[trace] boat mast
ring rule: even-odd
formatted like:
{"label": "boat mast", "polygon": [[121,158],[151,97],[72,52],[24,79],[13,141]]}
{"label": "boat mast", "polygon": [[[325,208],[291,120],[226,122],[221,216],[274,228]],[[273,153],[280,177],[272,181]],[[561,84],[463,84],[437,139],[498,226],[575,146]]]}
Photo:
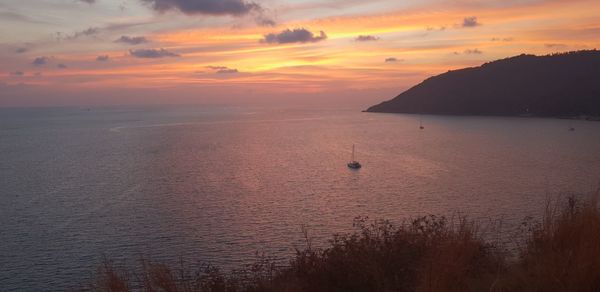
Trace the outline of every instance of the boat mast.
{"label": "boat mast", "polygon": [[355,144],[353,144],[352,151],[352,156],[351,161],[355,161],[354,156],[355,148]]}

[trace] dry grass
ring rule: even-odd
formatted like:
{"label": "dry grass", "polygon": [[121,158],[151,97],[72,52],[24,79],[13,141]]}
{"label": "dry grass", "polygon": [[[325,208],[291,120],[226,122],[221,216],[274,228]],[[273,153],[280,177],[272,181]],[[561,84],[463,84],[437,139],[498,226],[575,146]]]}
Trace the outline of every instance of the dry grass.
{"label": "dry grass", "polygon": [[499,247],[483,239],[476,223],[463,218],[448,221],[445,217],[426,216],[395,226],[387,221],[370,221],[359,217],[354,224],[358,231],[351,234],[335,235],[326,249],[314,249],[306,232],[306,248],[298,251],[287,267],[278,268],[266,259],[260,260],[250,268],[230,273],[224,273],[212,266],[204,266],[194,269],[183,267],[173,269],[163,264],[143,260],[135,272],[118,271],[107,259],[98,270],[96,281],[85,290],[102,291],[208,291],[212,292],[239,291],[473,291],[600,291],[600,213],[595,199],[581,202],[572,197],[562,204],[548,204],[546,214],[541,222],[528,225],[529,229],[522,235],[526,238],[526,244],[520,249],[518,259],[509,260],[506,253]]}
{"label": "dry grass", "polygon": [[90,285],[90,290],[95,291],[105,291],[120,292],[131,291],[129,283],[129,278],[125,271],[118,271],[115,267],[112,261],[111,261],[105,257],[101,265],[97,271],[97,275],[95,283]]}
{"label": "dry grass", "polygon": [[527,237],[527,245],[521,250],[520,259],[514,265],[506,277],[503,291],[600,291],[600,211],[597,204],[597,195],[586,201],[579,201],[574,197],[569,197],[566,204],[548,204],[542,222],[534,225]]}

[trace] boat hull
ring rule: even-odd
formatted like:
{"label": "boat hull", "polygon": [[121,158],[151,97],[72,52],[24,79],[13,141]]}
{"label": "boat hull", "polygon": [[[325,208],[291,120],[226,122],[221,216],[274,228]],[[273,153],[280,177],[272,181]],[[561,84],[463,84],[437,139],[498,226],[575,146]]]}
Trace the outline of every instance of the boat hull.
{"label": "boat hull", "polygon": [[346,165],[350,168],[353,169],[357,169],[361,168],[361,164],[355,161],[351,162],[350,162]]}

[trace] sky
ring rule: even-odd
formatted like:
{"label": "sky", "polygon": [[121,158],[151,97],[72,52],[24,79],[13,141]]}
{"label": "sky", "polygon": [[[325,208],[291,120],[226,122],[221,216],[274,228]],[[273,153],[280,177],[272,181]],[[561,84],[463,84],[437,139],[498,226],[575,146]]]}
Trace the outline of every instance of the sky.
{"label": "sky", "polygon": [[320,104],[367,106],[391,98],[430,76],[524,53],[538,55],[600,47],[600,0],[370,0],[35,0],[0,0],[0,106],[44,106],[142,104]]}

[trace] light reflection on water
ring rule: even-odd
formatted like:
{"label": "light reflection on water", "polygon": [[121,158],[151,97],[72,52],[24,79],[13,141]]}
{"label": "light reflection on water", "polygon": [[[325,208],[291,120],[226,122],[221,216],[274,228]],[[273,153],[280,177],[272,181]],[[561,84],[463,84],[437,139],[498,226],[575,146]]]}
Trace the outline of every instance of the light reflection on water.
{"label": "light reflection on water", "polygon": [[[108,108],[85,111],[74,108],[50,109],[0,109],[0,236],[0,286],[5,290],[43,290],[64,289],[90,275],[102,254],[132,261],[143,255],[160,260],[175,260],[179,257],[207,261],[222,267],[235,267],[253,261],[257,251],[285,260],[303,243],[299,226],[306,224],[317,243],[324,243],[335,232],[350,231],[354,217],[386,218],[398,222],[408,217],[432,213],[450,215],[462,212],[474,218],[503,218],[508,229],[527,215],[539,216],[548,195],[563,192],[588,192],[600,183],[600,123],[576,121],[576,132],[568,132],[568,121],[555,119],[423,116],[425,130],[418,130],[419,116],[363,113],[356,111],[258,108],[186,107],[159,108]],[[357,171],[347,169],[352,143],[357,145],[357,158],[364,167]]]}

